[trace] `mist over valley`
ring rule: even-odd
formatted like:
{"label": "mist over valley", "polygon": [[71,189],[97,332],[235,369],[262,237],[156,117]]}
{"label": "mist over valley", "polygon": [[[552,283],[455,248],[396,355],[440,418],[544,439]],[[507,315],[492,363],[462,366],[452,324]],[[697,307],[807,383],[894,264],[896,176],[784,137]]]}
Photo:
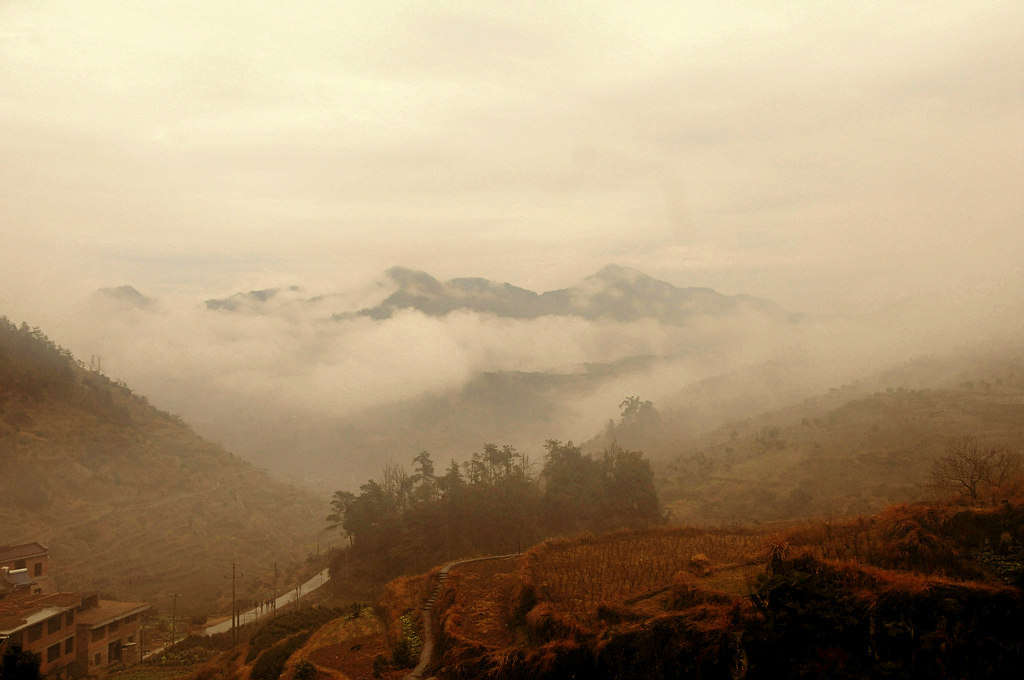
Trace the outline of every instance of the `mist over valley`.
{"label": "mist over valley", "polygon": [[356,291],[315,291],[296,286],[240,292],[218,299],[154,299],[130,286],[100,289],[85,301],[70,332],[77,355],[90,357],[196,428],[200,433],[272,472],[323,492],[355,487],[389,463],[405,464],[421,450],[431,450],[442,462],[471,453],[487,442],[506,443],[537,454],[547,438],[586,441],[602,432],[609,419],[618,419],[621,399],[638,393],[668,415],[674,437],[687,437],[845,385],[925,353],[950,351],[972,336],[962,325],[973,319],[926,319],[881,310],[871,317],[795,314],[771,302],[748,295],[723,295],[707,288],[683,288],[627,268],[610,265],[570,287],[542,293],[484,279],[438,280],[426,273],[394,267]]}
{"label": "mist over valley", "polygon": [[564,4],[383,0],[372,2],[0,2],[0,680],[461,680],[865,678],[999,678],[1019,676],[1024,609],[1024,168],[1024,4],[1006,0],[766,4],[750,0]]}

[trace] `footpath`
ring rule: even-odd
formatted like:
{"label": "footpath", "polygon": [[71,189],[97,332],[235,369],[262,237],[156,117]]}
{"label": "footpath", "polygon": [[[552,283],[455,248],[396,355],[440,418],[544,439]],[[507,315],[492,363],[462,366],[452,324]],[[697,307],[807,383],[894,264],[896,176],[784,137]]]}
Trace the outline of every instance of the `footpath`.
{"label": "footpath", "polygon": [[438,583],[432,593],[425,601],[422,608],[423,632],[423,644],[417,666],[405,676],[402,680],[420,680],[432,660],[434,644],[432,632],[432,612],[438,596],[451,568],[465,564],[483,561],[517,557],[522,553],[514,553],[505,555],[489,556],[472,558],[446,563],[440,570],[438,574]]}

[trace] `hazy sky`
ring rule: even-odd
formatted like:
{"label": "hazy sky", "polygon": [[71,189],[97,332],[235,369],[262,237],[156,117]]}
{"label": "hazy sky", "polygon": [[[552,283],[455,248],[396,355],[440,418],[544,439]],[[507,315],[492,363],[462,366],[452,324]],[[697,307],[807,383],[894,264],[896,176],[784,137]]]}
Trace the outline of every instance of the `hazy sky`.
{"label": "hazy sky", "polygon": [[981,299],[1019,300],[1024,276],[1024,4],[1018,0],[897,2],[610,2],[554,3],[270,1],[4,0],[0,2],[0,313],[44,325],[53,299],[86,295],[97,287],[131,283],[147,294],[222,294],[241,289],[311,281],[328,290],[368,279],[396,263],[442,276],[484,276],[540,290],[568,285],[611,261],[681,284],[769,297],[794,310],[862,309],[881,296],[914,296],[962,290]]}

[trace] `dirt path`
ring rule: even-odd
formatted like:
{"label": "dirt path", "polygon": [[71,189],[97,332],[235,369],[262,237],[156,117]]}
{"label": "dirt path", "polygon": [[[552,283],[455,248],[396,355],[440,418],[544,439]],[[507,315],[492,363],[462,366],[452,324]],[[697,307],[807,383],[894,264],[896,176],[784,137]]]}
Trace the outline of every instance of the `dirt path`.
{"label": "dirt path", "polygon": [[434,644],[432,632],[432,612],[441,588],[447,579],[450,569],[464,564],[489,560],[505,559],[519,556],[520,553],[472,558],[450,562],[442,566],[438,574],[438,583],[434,590],[424,603],[422,608],[423,620],[423,644],[418,664],[410,673],[405,676],[404,680],[419,680],[432,660]]}

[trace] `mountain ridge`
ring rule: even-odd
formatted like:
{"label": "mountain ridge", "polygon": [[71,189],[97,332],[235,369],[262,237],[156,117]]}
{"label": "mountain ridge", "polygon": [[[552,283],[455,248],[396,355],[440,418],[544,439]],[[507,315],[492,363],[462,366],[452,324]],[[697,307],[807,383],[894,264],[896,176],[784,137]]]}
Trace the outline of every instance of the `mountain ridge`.
{"label": "mountain ridge", "polygon": [[742,311],[758,312],[782,316],[789,314],[776,304],[750,295],[727,296],[705,287],[680,288],[649,276],[641,271],[610,264],[571,287],[538,293],[506,283],[498,283],[482,278],[454,278],[443,282],[424,272],[394,266],[385,274],[400,288],[376,306],[361,309],[355,314],[380,320],[389,318],[400,310],[411,309],[433,316],[443,316],[458,309],[518,319],[529,319],[544,316],[579,316],[590,320],[610,318],[623,323],[649,318],[679,326],[695,315],[718,315]]}
{"label": "mountain ridge", "polygon": [[[799,315],[792,314],[773,302],[747,294],[725,295],[707,287],[679,287],[635,269],[610,264],[569,287],[539,293],[522,287],[481,277],[457,277],[443,281],[424,271],[398,266],[391,267],[383,274],[391,293],[375,305],[364,306],[355,311],[339,311],[331,316],[336,321],[363,317],[385,321],[401,311],[412,310],[434,317],[443,317],[455,311],[466,311],[515,319],[532,319],[544,316],[576,316],[591,320],[608,319],[626,323],[643,319],[655,319],[666,324],[683,325],[697,315],[719,316],[739,312],[751,312],[771,315],[780,319],[798,320]],[[296,285],[285,288],[269,288],[236,293],[224,298],[212,298],[205,301],[206,310],[226,312],[258,311],[262,306],[285,299],[284,293],[292,294],[284,303],[320,303],[325,296],[301,298],[302,289]]]}

